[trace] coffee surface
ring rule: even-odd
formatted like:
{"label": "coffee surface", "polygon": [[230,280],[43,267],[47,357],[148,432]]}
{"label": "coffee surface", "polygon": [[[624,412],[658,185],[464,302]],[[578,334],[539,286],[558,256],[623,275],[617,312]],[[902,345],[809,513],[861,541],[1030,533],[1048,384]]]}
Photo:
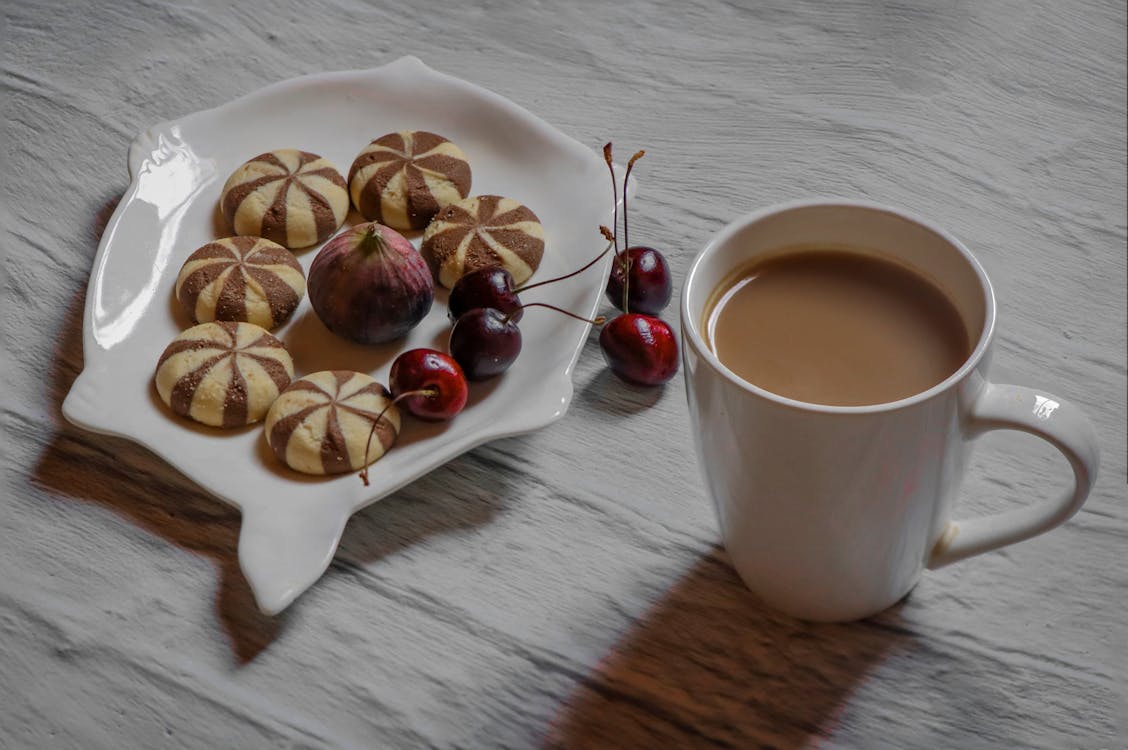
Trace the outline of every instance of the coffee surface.
{"label": "coffee surface", "polygon": [[971,353],[967,333],[956,307],[942,291],[924,277],[898,263],[853,251],[829,249],[799,249],[762,260],[729,277],[714,293],[706,313],[706,341],[721,361],[738,376],[773,393],[809,403],[846,406],[886,403],[915,395],[941,382],[957,370]]}

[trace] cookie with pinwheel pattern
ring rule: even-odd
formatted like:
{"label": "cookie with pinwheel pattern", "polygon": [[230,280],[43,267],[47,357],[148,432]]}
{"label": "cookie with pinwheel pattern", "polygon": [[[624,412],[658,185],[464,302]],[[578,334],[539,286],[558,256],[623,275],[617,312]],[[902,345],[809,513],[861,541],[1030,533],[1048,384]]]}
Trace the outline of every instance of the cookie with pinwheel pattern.
{"label": "cookie with pinwheel pattern", "polygon": [[386,388],[366,374],[342,370],[316,372],[294,381],[271,406],[264,425],[267,441],[278,460],[296,471],[316,475],[336,474],[359,470],[378,459],[393,445],[400,431],[401,417]]}
{"label": "cookie with pinwheel pattern", "polygon": [[351,198],[358,211],[369,221],[376,221],[399,230],[424,229],[440,209],[469,195],[472,177],[469,163],[463,150],[445,137],[428,131],[406,130],[384,135],[372,141],[356,158],[350,169],[348,180]]}
{"label": "cookie with pinwheel pattern", "polygon": [[313,153],[292,149],[278,149],[254,157],[237,168],[224,184],[220,200],[222,212],[236,234],[264,237],[290,249],[307,247],[324,241],[340,227],[348,214],[349,200],[347,187],[339,172],[331,162]]}
{"label": "cookie with pinwheel pattern", "polygon": [[193,252],[182,266],[175,285],[175,295],[188,315],[196,324],[217,320],[254,323],[268,330],[278,327],[292,315],[305,293],[305,277],[302,268],[291,252],[277,243],[260,237],[236,236],[209,242]]}
{"label": "cookie with pinwheel pattern", "polygon": [[437,281],[449,289],[465,274],[490,266],[500,266],[508,270],[518,285],[527,280],[539,266],[545,249],[545,232],[536,214],[526,206],[513,199],[495,195],[481,195],[467,198],[447,206],[437,213],[423,236],[421,252]]}
{"label": "cookie with pinwheel pattern", "polygon": [[262,327],[250,323],[221,321],[200,324],[180,333],[165,349],[159,359],[155,375],[156,388],[161,399],[173,412],[207,425],[226,428],[239,427],[262,420],[278,395],[290,385],[295,371],[292,358],[281,342]]}

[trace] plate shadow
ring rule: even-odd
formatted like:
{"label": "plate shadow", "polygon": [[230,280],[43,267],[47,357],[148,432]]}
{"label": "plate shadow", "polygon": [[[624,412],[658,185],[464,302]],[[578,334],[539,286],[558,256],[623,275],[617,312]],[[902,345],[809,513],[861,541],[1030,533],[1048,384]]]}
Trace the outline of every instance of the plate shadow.
{"label": "plate shadow", "polygon": [[[279,637],[286,627],[289,612],[302,604],[300,600],[279,616],[271,617],[260,612],[238,562],[239,511],[209,494],[147,449],[126,439],[85,431],[66,422],[60,406],[83,367],[83,323],[86,283],[77,289],[66,312],[47,372],[48,398],[54,409],[53,436],[31,471],[31,481],[61,499],[95,503],[175,546],[210,559],[220,572],[215,605],[219,623],[239,664],[249,663]],[[507,483],[500,479],[467,500],[454,497],[447,491],[439,491],[468,471],[466,464],[476,460],[464,455],[413,485],[357,513],[348,524],[343,539],[351,559],[364,564],[442,532],[488,521],[508,497]],[[93,220],[93,241],[96,246],[121,197],[105,201]]]}

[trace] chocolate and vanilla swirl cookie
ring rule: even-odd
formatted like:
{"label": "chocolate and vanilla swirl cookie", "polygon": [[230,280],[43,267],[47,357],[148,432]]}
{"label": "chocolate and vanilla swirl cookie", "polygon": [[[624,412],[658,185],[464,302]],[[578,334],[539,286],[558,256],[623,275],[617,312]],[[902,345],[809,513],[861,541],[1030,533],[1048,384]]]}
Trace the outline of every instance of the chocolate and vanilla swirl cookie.
{"label": "chocolate and vanilla swirl cookie", "polygon": [[320,371],[296,380],[279,397],[270,408],[264,427],[267,440],[277,458],[292,469],[314,475],[335,474],[359,470],[379,458],[393,445],[400,431],[401,417],[386,388],[368,375],[349,371]]}
{"label": "chocolate and vanilla swirl cookie", "polygon": [[333,164],[319,155],[293,149],[280,149],[257,156],[243,164],[228,178],[221,195],[221,205],[224,216],[237,234],[263,237],[289,248],[307,247],[327,239],[345,220],[349,206],[349,196],[345,182]]}
{"label": "chocolate and vanilla swirl cookie", "polygon": [[289,250],[274,242],[260,237],[238,236],[209,242],[192,253],[181,268],[175,287],[176,297],[195,323],[217,320],[253,323],[269,330],[285,322],[297,307],[305,292],[305,278],[302,268]]}
{"label": "chocolate and vanilla swirl cookie", "polygon": [[163,401],[176,413],[207,425],[226,428],[242,426],[261,420],[275,399],[291,382],[294,372],[292,358],[279,340],[256,324],[237,322],[208,322],[193,327],[178,335],[165,349],[158,362],[155,378],[157,391]]}
{"label": "chocolate and vanilla swirl cookie", "polygon": [[373,140],[357,157],[351,167],[348,180],[352,201],[364,218],[402,230],[424,228],[442,207],[467,196],[471,186],[471,171],[464,152],[455,144],[442,136],[426,131],[398,131]]}
{"label": "chocolate and vanilla swirl cookie", "polygon": [[483,195],[463,199],[440,210],[427,228],[422,241],[421,252],[436,279],[447,288],[451,288],[463,274],[489,266],[500,265],[510,272],[516,284],[521,284],[535,272],[542,258],[545,246],[545,235],[542,225],[534,212],[516,200],[494,195]]}

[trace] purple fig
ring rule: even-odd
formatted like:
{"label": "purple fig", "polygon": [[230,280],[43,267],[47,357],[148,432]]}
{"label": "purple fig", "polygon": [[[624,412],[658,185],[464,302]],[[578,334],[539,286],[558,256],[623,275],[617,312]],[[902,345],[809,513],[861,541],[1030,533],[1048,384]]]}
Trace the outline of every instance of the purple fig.
{"label": "purple fig", "polygon": [[402,337],[428,314],[433,302],[433,280],[426,262],[409,241],[393,229],[375,222],[358,225],[334,237],[321,249],[311,265],[307,281],[309,298],[314,311],[330,331],[345,338],[364,344],[379,344]]}

